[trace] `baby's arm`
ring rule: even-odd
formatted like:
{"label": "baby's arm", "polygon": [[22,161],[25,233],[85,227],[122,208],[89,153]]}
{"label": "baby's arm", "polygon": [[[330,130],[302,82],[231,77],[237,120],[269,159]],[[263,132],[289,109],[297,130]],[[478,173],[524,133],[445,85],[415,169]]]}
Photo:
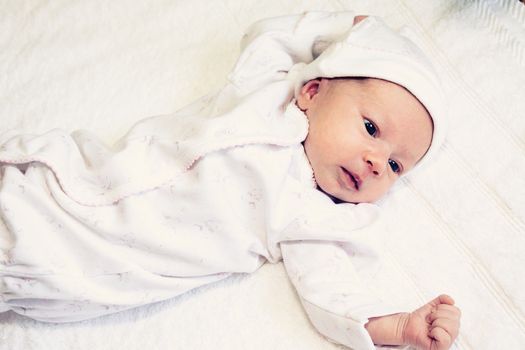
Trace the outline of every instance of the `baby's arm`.
{"label": "baby's arm", "polygon": [[440,296],[410,314],[389,306],[377,297],[363,282],[362,276],[373,275],[376,264],[379,258],[365,241],[367,236],[356,238],[356,244],[340,242],[318,241],[303,241],[281,242],[283,260],[290,278],[311,321],[318,331],[330,339],[355,349],[375,349],[373,345],[412,345],[419,349],[445,350],[449,348],[458,334],[460,312],[453,304],[453,300],[447,296]]}
{"label": "baby's arm", "polygon": [[418,349],[431,350],[448,350],[458,335],[461,312],[454,304],[454,300],[449,296],[445,295],[441,295],[411,313],[401,313],[380,317],[370,318],[369,321],[365,326],[375,344],[380,345],[412,345]]}
{"label": "baby's arm", "polygon": [[[377,263],[379,259],[366,241],[370,235],[359,235],[355,232],[356,244],[342,242],[320,241],[293,241],[280,243],[284,263],[291,281],[295,287],[302,304],[309,318],[318,331],[329,339],[354,349],[365,350],[375,350],[373,339],[365,327],[370,318],[374,316],[389,315],[400,313],[405,310],[392,307],[378,298],[363,282],[363,277],[368,275],[372,277],[377,269]],[[377,323],[378,328],[386,326],[390,319],[384,318],[383,322]]]}

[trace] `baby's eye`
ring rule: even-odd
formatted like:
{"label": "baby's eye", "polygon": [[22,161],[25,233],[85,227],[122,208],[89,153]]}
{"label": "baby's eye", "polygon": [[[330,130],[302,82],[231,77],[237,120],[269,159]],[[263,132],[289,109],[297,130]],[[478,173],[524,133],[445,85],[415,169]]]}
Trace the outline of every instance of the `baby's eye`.
{"label": "baby's eye", "polygon": [[370,121],[366,119],[364,119],[364,124],[367,131],[371,136],[375,136],[377,132],[377,129],[374,124]]}
{"label": "baby's eye", "polygon": [[389,159],[388,162],[391,168],[394,173],[399,173],[400,171],[400,167],[397,162],[391,159]]}

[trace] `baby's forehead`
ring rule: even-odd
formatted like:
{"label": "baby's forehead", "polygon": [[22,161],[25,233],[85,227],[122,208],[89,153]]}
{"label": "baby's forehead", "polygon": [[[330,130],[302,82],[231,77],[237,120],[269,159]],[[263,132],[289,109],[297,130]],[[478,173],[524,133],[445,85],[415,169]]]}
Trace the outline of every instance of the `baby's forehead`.
{"label": "baby's forehead", "polygon": [[[400,84],[379,78],[369,77],[363,77],[352,77],[330,78],[326,79],[330,88],[344,93],[346,91],[351,91],[355,92],[356,90],[363,96],[377,95],[381,96],[387,94],[397,94],[397,98],[408,98],[413,99],[419,103],[422,107],[426,109],[423,103],[407,88]],[[398,92],[403,91],[403,94]]]}
{"label": "baby's forehead", "polygon": [[332,91],[336,91],[342,102],[339,106],[343,108],[358,108],[363,117],[370,120],[378,130],[378,136],[392,142],[395,146],[393,150],[404,158],[418,160],[425,154],[431,143],[433,131],[433,121],[425,106],[406,88],[398,84],[386,80],[366,77],[348,78],[331,79],[330,84]]}
{"label": "baby's forehead", "polygon": [[397,83],[389,81],[384,79],[366,76],[358,76],[356,77],[348,77],[326,78],[319,78],[322,79],[326,79],[332,87],[336,88],[339,87],[339,88],[351,85],[366,87],[374,89],[384,89],[384,90],[401,88],[405,90],[410,92],[407,88]]}

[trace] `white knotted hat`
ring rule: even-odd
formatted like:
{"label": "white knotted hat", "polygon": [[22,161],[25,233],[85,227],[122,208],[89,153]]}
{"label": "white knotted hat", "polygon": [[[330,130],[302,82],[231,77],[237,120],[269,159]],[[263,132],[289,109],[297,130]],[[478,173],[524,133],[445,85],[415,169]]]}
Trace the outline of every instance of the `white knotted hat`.
{"label": "white knotted hat", "polygon": [[368,77],[386,80],[402,86],[412,93],[425,107],[433,119],[433,135],[430,148],[418,165],[431,159],[443,142],[447,125],[443,90],[437,74],[429,60],[424,54],[408,36],[412,34],[407,27],[396,31],[386,25],[380,18],[371,16],[355,25],[338,41],[327,43],[320,42],[313,47],[315,59],[310,64],[300,63],[293,67],[288,76],[294,81],[295,95],[297,97],[303,85],[310,80],[322,77],[328,78],[345,77]]}

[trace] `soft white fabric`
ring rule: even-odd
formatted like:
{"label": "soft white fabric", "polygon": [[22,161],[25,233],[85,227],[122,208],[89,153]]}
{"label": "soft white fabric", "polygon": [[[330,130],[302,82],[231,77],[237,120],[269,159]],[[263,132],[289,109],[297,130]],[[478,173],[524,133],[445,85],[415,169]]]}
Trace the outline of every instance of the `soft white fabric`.
{"label": "soft white fabric", "polygon": [[[520,349],[525,347],[523,265],[525,208],[523,147],[525,103],[521,97],[525,80],[524,5],[514,0],[478,1],[353,0],[343,1],[231,1],[153,2],[105,1],[73,2],[66,0],[46,2],[27,0],[6,2],[0,12],[0,41],[3,49],[0,58],[0,130],[15,128],[39,134],[58,126],[69,131],[78,128],[92,130],[110,145],[143,116],[168,113],[223,85],[239,53],[238,44],[246,27],[257,19],[311,10],[353,10],[357,13],[378,15],[395,28],[410,25],[422,49],[430,55],[444,84],[452,124],[442,153],[417,176],[405,182],[382,205],[384,230],[375,231],[384,246],[387,260],[368,282],[377,294],[410,310],[445,291],[454,297],[463,312],[461,333],[453,349]],[[87,321],[63,325],[40,323],[9,312],[0,315],[0,349],[203,349],[341,349],[322,338],[310,324],[281,264],[266,264],[253,274],[241,274],[161,303]]]}

